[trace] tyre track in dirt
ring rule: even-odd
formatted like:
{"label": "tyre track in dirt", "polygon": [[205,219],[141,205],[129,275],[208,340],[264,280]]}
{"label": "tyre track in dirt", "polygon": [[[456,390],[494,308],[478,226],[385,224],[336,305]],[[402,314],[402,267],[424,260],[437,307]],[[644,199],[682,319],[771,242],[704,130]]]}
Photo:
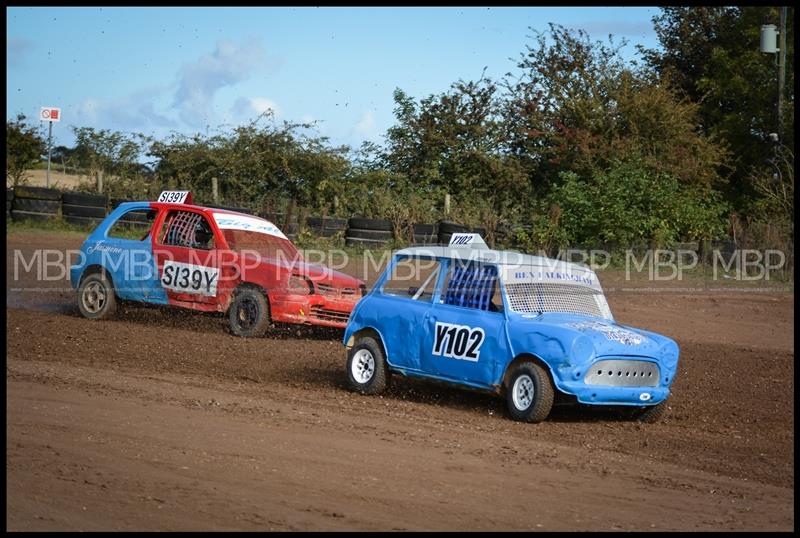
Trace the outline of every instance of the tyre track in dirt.
{"label": "tyre track in dirt", "polygon": [[[7,509],[9,529],[505,529],[793,529],[794,392],[793,294],[724,292],[708,294],[609,292],[610,305],[620,321],[667,334],[681,344],[681,362],[666,421],[651,426],[629,422],[601,410],[557,406],[548,421],[534,426],[508,421],[502,401],[490,396],[401,378],[384,397],[366,397],[345,391],[344,354],[339,331],[278,327],[262,340],[241,339],[227,335],[223,317],[124,304],[117,320],[97,323],[80,318],[63,280],[44,284],[50,291],[29,291],[42,284],[24,280],[7,283]],[[392,478],[391,486],[358,477],[357,459],[362,457],[369,476],[384,468]],[[177,464],[184,453],[195,459],[211,458],[213,469]],[[28,248],[51,240],[7,239],[7,247]],[[215,438],[214,430],[234,429],[242,441]],[[517,487],[530,502],[510,502],[507,487]],[[106,445],[89,442],[88,436],[110,439]],[[278,460],[277,472],[264,470]]]}

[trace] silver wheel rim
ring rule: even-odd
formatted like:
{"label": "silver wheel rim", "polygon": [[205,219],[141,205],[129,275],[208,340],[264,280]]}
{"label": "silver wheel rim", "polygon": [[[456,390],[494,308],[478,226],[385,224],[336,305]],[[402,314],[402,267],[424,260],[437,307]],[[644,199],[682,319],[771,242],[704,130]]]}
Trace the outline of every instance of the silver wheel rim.
{"label": "silver wheel rim", "polygon": [[512,396],[513,402],[516,408],[523,411],[530,407],[534,398],[534,383],[530,376],[525,374],[518,377],[515,381],[512,388]]}
{"label": "silver wheel rim", "polygon": [[107,299],[107,292],[104,286],[99,281],[94,281],[85,286],[82,296],[82,303],[86,311],[93,314],[97,313],[102,310],[106,303]]}
{"label": "silver wheel rim", "polygon": [[351,372],[355,380],[360,384],[365,384],[371,380],[375,371],[375,361],[371,351],[364,349],[360,349],[354,356],[351,365]]}

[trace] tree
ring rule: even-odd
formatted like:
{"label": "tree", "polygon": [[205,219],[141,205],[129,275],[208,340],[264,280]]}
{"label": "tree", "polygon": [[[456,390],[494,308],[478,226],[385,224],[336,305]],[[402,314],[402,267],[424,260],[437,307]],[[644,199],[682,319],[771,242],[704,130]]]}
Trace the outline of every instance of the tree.
{"label": "tree", "polygon": [[[716,7],[665,7],[653,20],[661,49],[642,50],[648,65],[663,77],[671,80],[692,101],[698,104],[699,122],[704,132],[726,142],[735,158],[727,195],[742,209],[759,194],[751,178],[763,173],[771,173],[768,161],[773,151],[773,143],[768,133],[778,132],[776,121],[777,83],[777,69],[774,55],[759,53],[760,25],[779,22],[779,8],[760,6]],[[789,8],[787,49],[784,122],[784,145],[792,148],[794,138],[793,91],[794,65],[793,61],[794,31],[793,8]]]}
{"label": "tree", "polygon": [[592,41],[584,30],[574,31],[552,23],[548,32],[539,32],[517,64],[522,73],[516,77],[509,73],[504,81],[507,94],[504,113],[509,130],[509,151],[525,164],[532,186],[538,194],[545,194],[559,179],[564,171],[574,172],[580,177],[589,177],[603,172],[620,156],[636,156],[656,174],[664,173],[684,183],[708,190],[722,183],[727,154],[723,146],[697,128],[697,105],[679,96],[667,80],[625,62],[620,54],[621,43]]}
{"label": "tree", "polygon": [[24,114],[18,114],[15,120],[7,120],[7,162],[6,160],[7,179],[11,179],[12,184],[16,186],[26,182],[26,170],[39,161],[46,148],[43,138],[38,134],[37,129],[29,124]]}
{"label": "tree", "polygon": [[139,134],[126,133],[104,129],[98,130],[88,127],[72,127],[77,141],[72,152],[81,167],[88,170],[90,176],[101,171],[106,174],[113,175],[123,178],[127,176],[132,176],[144,170],[140,161],[143,153],[147,138]]}
{"label": "tree", "polygon": [[[518,203],[525,198],[527,183],[524,171],[514,156],[506,152],[506,133],[495,83],[484,76],[477,81],[459,81],[453,84],[448,92],[423,98],[417,103],[399,88],[394,93],[396,124],[387,131],[385,149],[379,158],[380,165],[408,184],[404,189],[410,197],[434,199],[441,202],[443,193],[451,194],[454,206],[477,223],[484,217],[500,214],[509,204]],[[491,231],[497,223],[494,218],[482,221]],[[479,210],[478,205],[490,208],[490,212]]]}

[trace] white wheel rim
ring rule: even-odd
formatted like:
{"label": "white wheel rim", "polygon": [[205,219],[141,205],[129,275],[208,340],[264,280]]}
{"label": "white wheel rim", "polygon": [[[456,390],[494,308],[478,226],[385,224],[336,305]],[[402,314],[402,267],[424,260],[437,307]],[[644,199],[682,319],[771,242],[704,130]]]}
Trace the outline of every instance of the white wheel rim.
{"label": "white wheel rim", "polygon": [[82,302],[85,309],[89,312],[93,314],[98,312],[102,309],[106,302],[106,288],[99,282],[95,281],[88,284],[84,289],[82,296]]}
{"label": "white wheel rim", "polygon": [[375,361],[371,351],[364,349],[360,349],[354,356],[351,365],[351,372],[355,380],[360,384],[365,384],[371,380],[375,371]]}
{"label": "white wheel rim", "polygon": [[526,374],[518,377],[515,381],[512,388],[512,396],[513,402],[516,408],[523,411],[529,408],[533,401],[534,397],[534,383],[530,376]]}

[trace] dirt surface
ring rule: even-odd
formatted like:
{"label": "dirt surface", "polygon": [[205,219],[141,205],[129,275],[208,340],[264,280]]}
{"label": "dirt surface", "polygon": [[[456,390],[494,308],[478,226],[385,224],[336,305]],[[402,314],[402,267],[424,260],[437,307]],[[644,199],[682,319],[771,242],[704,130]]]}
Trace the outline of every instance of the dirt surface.
{"label": "dirt surface", "polygon": [[32,271],[14,273],[14,251],[31,254],[33,248],[78,249],[80,237],[31,234],[7,236],[7,530],[391,530],[395,529],[512,530],[794,530],[794,389],[793,293],[734,289],[649,292],[614,273],[599,274],[617,321],[673,336],[681,345],[681,361],[666,419],[654,425],[626,421],[607,411],[571,406],[556,407],[547,421],[535,426],[508,420],[503,401],[487,395],[398,378],[383,397],[362,396],[346,391],[341,331],[280,327],[261,339],[239,339],[226,333],[224,317],[125,304],[114,321],[94,322],[81,318],[65,279],[41,282]]}

